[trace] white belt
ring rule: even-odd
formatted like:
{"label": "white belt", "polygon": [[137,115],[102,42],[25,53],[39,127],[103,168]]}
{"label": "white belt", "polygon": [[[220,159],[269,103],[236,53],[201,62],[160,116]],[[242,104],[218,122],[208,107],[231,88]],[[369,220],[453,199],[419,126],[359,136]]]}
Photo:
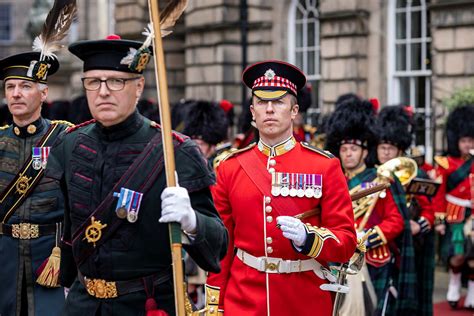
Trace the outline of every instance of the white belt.
{"label": "white belt", "polygon": [[240,249],[237,249],[237,257],[245,264],[261,272],[272,273],[292,273],[308,271],[313,271],[319,278],[328,280],[331,282],[335,282],[336,278],[329,270],[324,267],[314,259],[300,260],[285,260],[280,258],[266,257],[256,257]]}
{"label": "white belt", "polygon": [[446,200],[449,202],[458,206],[470,208],[471,206],[471,201],[469,200],[459,198],[449,194],[446,194]]}

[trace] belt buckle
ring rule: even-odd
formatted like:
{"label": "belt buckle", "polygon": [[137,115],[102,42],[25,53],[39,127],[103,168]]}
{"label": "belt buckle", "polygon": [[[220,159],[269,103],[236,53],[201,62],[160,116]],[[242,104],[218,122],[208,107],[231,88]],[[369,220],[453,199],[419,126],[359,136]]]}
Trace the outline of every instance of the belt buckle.
{"label": "belt buckle", "polygon": [[39,236],[39,226],[36,224],[24,223],[20,223],[18,224],[12,224],[12,236],[13,238],[24,239],[31,239],[38,238]]}
{"label": "belt buckle", "polygon": [[103,280],[104,279],[91,279],[85,278],[86,288],[88,294],[97,298],[106,299],[118,297],[117,289],[116,287],[116,283]]}
{"label": "belt buckle", "polygon": [[264,258],[264,271],[266,272],[270,271],[271,272],[279,272],[280,261],[277,262],[279,263],[268,262],[266,258]]}

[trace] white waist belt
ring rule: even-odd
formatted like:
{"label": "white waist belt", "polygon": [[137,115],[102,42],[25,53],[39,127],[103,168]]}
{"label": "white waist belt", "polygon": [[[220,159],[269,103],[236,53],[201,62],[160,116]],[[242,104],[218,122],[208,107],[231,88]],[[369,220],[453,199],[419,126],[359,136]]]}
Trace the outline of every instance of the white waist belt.
{"label": "white waist belt", "polygon": [[313,271],[319,278],[328,280],[331,282],[335,282],[336,278],[329,270],[324,267],[314,259],[300,260],[285,260],[280,258],[266,257],[256,257],[240,249],[237,249],[237,257],[245,264],[261,272],[272,273],[292,273],[308,271]]}
{"label": "white waist belt", "polygon": [[471,206],[471,201],[469,200],[459,198],[449,194],[446,194],[446,200],[451,203],[460,206],[470,208]]}

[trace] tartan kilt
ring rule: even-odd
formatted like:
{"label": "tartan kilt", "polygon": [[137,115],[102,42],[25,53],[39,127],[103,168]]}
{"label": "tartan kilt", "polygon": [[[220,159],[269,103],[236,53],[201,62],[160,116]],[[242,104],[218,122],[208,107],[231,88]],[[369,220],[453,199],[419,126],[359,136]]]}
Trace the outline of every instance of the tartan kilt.
{"label": "tartan kilt", "polygon": [[418,309],[416,315],[425,316],[433,316],[433,301],[434,275],[435,265],[434,232],[431,231],[424,235],[414,237],[415,259],[416,264],[417,286]]}
{"label": "tartan kilt", "polygon": [[[377,306],[374,315],[382,315],[382,312],[385,300],[386,294],[388,290],[390,280],[391,280],[390,275],[393,265],[392,261],[381,267],[374,267],[370,265],[367,265],[371,279],[377,298]],[[394,308],[393,304],[394,302],[392,296],[389,294],[388,304],[392,305],[391,310],[395,309]]]}

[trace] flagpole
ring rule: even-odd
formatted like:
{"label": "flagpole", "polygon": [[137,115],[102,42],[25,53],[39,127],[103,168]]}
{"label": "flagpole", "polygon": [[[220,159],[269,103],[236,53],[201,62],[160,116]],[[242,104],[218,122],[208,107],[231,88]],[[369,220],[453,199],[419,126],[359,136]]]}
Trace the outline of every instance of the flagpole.
{"label": "flagpole", "polygon": [[[170,111],[167,84],[164,54],[161,35],[160,24],[160,14],[157,0],[148,0],[151,21],[154,33],[154,42],[153,47],[154,53],[155,75],[155,79],[157,83],[158,106],[160,115],[160,120],[163,143],[163,149],[167,187],[176,186],[175,170],[174,149],[172,138]],[[184,297],[185,293],[183,272],[182,255],[181,229],[178,223],[169,223],[169,229],[172,259],[176,316],[185,316],[185,304]]]}

